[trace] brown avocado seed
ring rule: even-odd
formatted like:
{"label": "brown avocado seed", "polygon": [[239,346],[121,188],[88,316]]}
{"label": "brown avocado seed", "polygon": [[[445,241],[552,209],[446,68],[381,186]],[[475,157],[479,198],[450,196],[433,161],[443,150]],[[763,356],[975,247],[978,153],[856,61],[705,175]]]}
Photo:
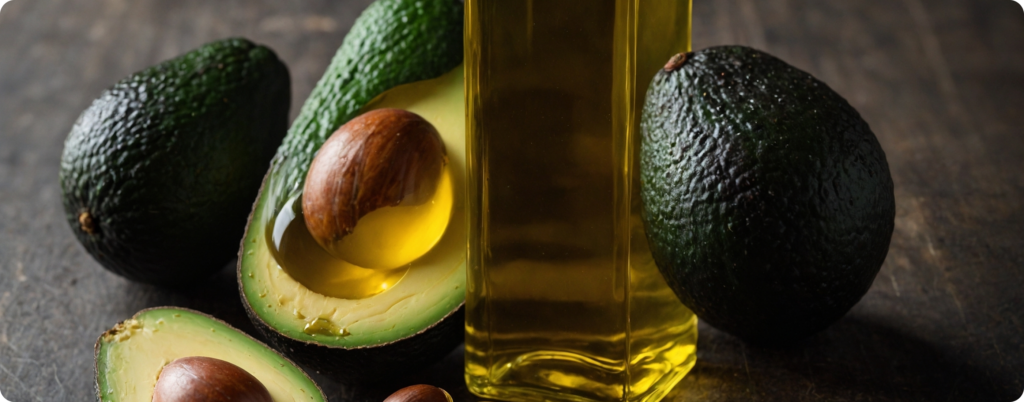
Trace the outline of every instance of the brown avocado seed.
{"label": "brown avocado seed", "polygon": [[403,388],[390,395],[382,402],[453,402],[451,396],[444,390],[434,386],[422,384],[418,384]]}
{"label": "brown avocado seed", "polygon": [[304,220],[311,235],[324,249],[340,258],[341,251],[335,251],[339,241],[353,231],[359,219],[379,208],[403,205],[418,205],[429,201],[434,194],[447,161],[444,144],[436,128],[420,116],[408,111],[397,109],[377,109],[358,116],[341,127],[324,143],[311,164],[306,178],[302,199]]}
{"label": "brown avocado seed", "polygon": [[273,402],[271,395],[262,383],[252,375],[234,364],[214,358],[194,356],[176,359],[163,368],[157,380],[153,395],[152,402],[219,402],[223,401],[242,402]]}

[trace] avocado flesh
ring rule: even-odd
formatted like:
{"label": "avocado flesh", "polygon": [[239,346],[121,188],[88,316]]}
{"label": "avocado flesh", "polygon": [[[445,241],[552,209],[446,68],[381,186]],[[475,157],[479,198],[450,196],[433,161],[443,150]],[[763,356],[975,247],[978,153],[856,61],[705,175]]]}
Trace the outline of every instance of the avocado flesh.
{"label": "avocado flesh", "polygon": [[176,308],[157,308],[143,311],[102,335],[97,342],[97,385],[100,400],[106,402],[128,402],[151,401],[155,384],[160,372],[165,365],[178,358],[192,356],[210,357],[233,363],[256,377],[269,391],[275,402],[308,401],[327,401],[320,389],[295,365],[261,343],[222,322],[200,313]]}
{"label": "avocado flesh", "polygon": [[[452,246],[464,230],[463,223],[451,221],[441,242],[413,264],[421,264],[387,290],[375,295],[360,292],[361,300],[348,300],[312,292],[280,271],[268,243],[268,224],[281,214],[283,207],[301,195],[307,170],[318,149],[339,127],[371,107],[398,106],[419,112],[441,131],[451,160],[454,149],[464,143],[461,65],[463,58],[463,3],[458,1],[376,0],[358,18],[285,137],[267,173],[255,204],[239,252],[238,280],[244,307],[255,325],[271,345],[302,364],[345,381],[366,380],[377,381],[419,368],[440,359],[462,342],[464,331],[464,270],[465,240],[457,247]],[[459,168],[459,185],[453,191],[462,198],[464,168]],[[464,162],[452,161],[452,170]],[[462,214],[453,207],[452,218]]]}
{"label": "avocado flesh", "polygon": [[672,289],[703,321],[752,343],[771,345],[789,344],[826,328],[850,310],[869,289],[886,256],[894,226],[895,206],[893,184],[884,152],[866,122],[848,102],[822,82],[768,54],[740,46],[714,47],[689,54],[682,66],[673,71],[659,71],[650,85],[642,115],[641,164],[641,191],[645,229],[655,261]]}
{"label": "avocado flesh", "polygon": [[[267,234],[268,220],[253,219],[244,242],[249,246],[242,256],[239,273],[242,292],[258,318],[277,331],[292,339],[345,348],[382,344],[412,336],[447,316],[465,301],[465,250],[466,238],[464,209],[465,201],[465,124],[463,89],[463,70],[461,66],[438,78],[400,86],[382,94],[368,104],[362,111],[384,108],[399,108],[418,114],[436,127],[446,146],[454,191],[453,212],[445,233],[433,249],[417,260],[405,276],[388,290],[365,299],[353,300],[329,297],[311,290],[288,275],[279,265],[273,255]],[[324,319],[333,327],[343,330],[344,336],[328,336],[304,330],[317,319]],[[272,204],[265,199],[270,193],[264,192],[254,212],[253,217],[265,216],[264,209]]]}
{"label": "avocado flesh", "polygon": [[233,259],[251,204],[259,189],[262,176],[287,130],[290,93],[289,71],[270,49],[239,38],[209,43],[178,57],[131,75],[105,91],[82,113],[66,139],[59,176],[67,222],[85,249],[105,268],[129,279],[162,285],[180,285],[208,277]]}

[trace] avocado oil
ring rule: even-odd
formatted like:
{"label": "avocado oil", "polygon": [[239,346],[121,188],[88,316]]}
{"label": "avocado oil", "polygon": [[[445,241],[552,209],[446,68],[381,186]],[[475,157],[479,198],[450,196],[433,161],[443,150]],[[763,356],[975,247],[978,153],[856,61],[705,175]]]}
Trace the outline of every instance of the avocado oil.
{"label": "avocado oil", "polygon": [[[267,172],[251,214],[238,257],[238,283],[244,308],[263,337],[305,367],[352,384],[399,377],[434,363],[459,345],[464,337],[466,229],[465,196],[465,120],[463,67],[464,5],[461,1],[378,0],[371,2],[352,27],[296,117]],[[373,280],[357,285],[368,294],[375,286],[389,285],[379,293],[362,297],[336,297],[348,288],[339,283],[336,288],[316,282],[317,270],[300,262],[314,257],[326,267],[373,274],[391,271],[385,269],[389,264],[377,264],[379,269],[367,270],[335,263],[355,258],[344,254],[332,261],[320,258],[328,253],[308,223],[303,204],[308,200],[305,184],[314,161],[334,132],[361,116],[379,109],[398,109],[415,113],[435,127],[445,145],[451,189],[451,208],[440,221],[447,219],[447,227],[426,253],[414,259],[397,282]],[[315,246],[324,251],[313,255],[289,251],[291,228],[297,236],[294,245]],[[413,185],[415,197],[406,206],[419,205],[422,187]],[[346,220],[345,228],[370,223]],[[344,276],[338,274],[322,273],[326,279]],[[314,280],[302,277],[301,272],[311,273]],[[391,219],[380,219],[385,227]],[[359,221],[366,215],[354,214]]]}
{"label": "avocado oil", "polygon": [[469,220],[466,357],[466,378],[470,391],[485,398],[511,400],[586,401],[659,401],[695,364],[696,317],[678,301],[653,263],[641,222],[638,169],[639,113],[648,83],[671,55],[690,50],[690,0],[466,0],[466,76]]}
{"label": "avocado oil", "polygon": [[[408,265],[398,269],[384,270],[364,268],[333,256],[318,244],[309,231],[303,218],[300,199],[296,197],[287,202],[269,227],[268,236],[268,244],[279,266],[297,281],[313,291],[327,296],[344,299],[364,299],[386,291],[404,277],[408,270]],[[307,326],[305,332],[309,333],[322,325]]]}
{"label": "avocado oil", "polygon": [[[302,195],[289,199],[278,214],[268,232],[269,242],[280,267],[294,279],[313,291],[326,296],[344,299],[362,299],[382,293],[395,285],[419,259],[432,250],[445,234],[451,217],[455,195],[442,139],[433,125],[414,113],[400,109],[384,108],[370,111],[345,124],[322,146],[310,168]],[[341,328],[321,332],[327,323],[309,322],[303,332],[341,336]]]}

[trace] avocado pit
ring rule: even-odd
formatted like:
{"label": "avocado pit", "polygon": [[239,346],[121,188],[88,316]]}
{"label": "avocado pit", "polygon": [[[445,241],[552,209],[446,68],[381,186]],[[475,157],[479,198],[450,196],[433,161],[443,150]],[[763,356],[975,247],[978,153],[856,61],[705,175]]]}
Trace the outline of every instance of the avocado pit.
{"label": "avocado pit", "polygon": [[231,363],[218,359],[199,356],[178,358],[165,366],[159,376],[154,389],[153,402],[214,402],[227,401],[250,402],[273,402],[270,393],[260,381],[243,369]]}
{"label": "avocado pit", "polygon": [[323,145],[311,164],[305,183],[302,199],[302,212],[307,229],[317,243],[333,256],[363,268],[376,269],[394,269],[407,265],[430,250],[442,236],[450,218],[452,205],[451,182],[448,172],[445,146],[434,126],[416,114],[404,110],[387,108],[370,111],[350,121],[337,130]]}
{"label": "avocado pit", "polygon": [[403,388],[390,395],[384,402],[453,402],[452,397],[446,391],[441,388],[424,384],[418,384]]}

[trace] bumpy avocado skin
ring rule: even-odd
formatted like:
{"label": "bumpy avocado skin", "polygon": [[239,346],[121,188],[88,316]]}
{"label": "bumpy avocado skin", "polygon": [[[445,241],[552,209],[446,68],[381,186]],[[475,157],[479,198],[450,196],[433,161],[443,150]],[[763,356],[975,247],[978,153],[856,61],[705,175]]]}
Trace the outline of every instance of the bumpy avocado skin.
{"label": "bumpy avocado skin", "polygon": [[[263,174],[286,132],[290,102],[290,80],[287,68],[271,50],[242,39],[229,39],[207,44],[184,55],[129,76],[103,92],[79,118],[67,138],[61,162],[60,180],[66,217],[74,233],[88,252],[108,270],[136,281],[175,286],[201,279],[224,267],[235,255],[251,203],[259,188]],[[83,225],[81,219],[86,212],[94,226]]]}
{"label": "bumpy avocado skin", "polygon": [[[252,219],[262,219],[254,213],[264,206],[277,212],[287,200],[301,192],[309,165],[320,147],[338,127],[360,114],[361,109],[377,96],[397,86],[439,77],[459,66],[463,60],[463,2],[455,0],[377,0],[368,7],[356,21],[321,79],[310,95],[281,145],[268,173],[246,230],[251,230]],[[291,338],[263,320],[255,310],[262,307],[261,301],[247,299],[242,278],[243,265],[249,263],[244,257],[250,249],[267,247],[266,242],[243,242],[239,254],[239,288],[247,312],[255,326],[271,345],[302,364],[319,372],[332,374],[335,380],[351,383],[385,381],[423,367],[444,357],[463,341],[464,325],[464,307],[460,306],[436,323],[411,336],[386,344],[352,348],[335,347]]]}
{"label": "bumpy avocado skin", "polygon": [[820,81],[774,57],[743,46],[716,47],[690,54],[680,69],[658,72],[650,87],[642,115],[641,186],[645,227],[655,261],[677,296],[705,322],[755,344],[777,345],[793,343],[827,327],[844,315],[867,292],[886,256],[894,226],[895,208],[893,184],[883,150],[868,125],[848,102]]}
{"label": "bumpy avocado skin", "polygon": [[301,191],[310,164],[317,150],[339,127],[359,114],[361,108],[378,95],[399,85],[435,78],[457,67],[463,60],[463,6],[460,0],[378,0],[370,5],[356,21],[324,74],[304,104],[299,115],[293,123],[276,156],[270,176],[280,176],[270,182],[274,188],[265,189],[276,196],[273,209],[278,210],[287,200]]}

